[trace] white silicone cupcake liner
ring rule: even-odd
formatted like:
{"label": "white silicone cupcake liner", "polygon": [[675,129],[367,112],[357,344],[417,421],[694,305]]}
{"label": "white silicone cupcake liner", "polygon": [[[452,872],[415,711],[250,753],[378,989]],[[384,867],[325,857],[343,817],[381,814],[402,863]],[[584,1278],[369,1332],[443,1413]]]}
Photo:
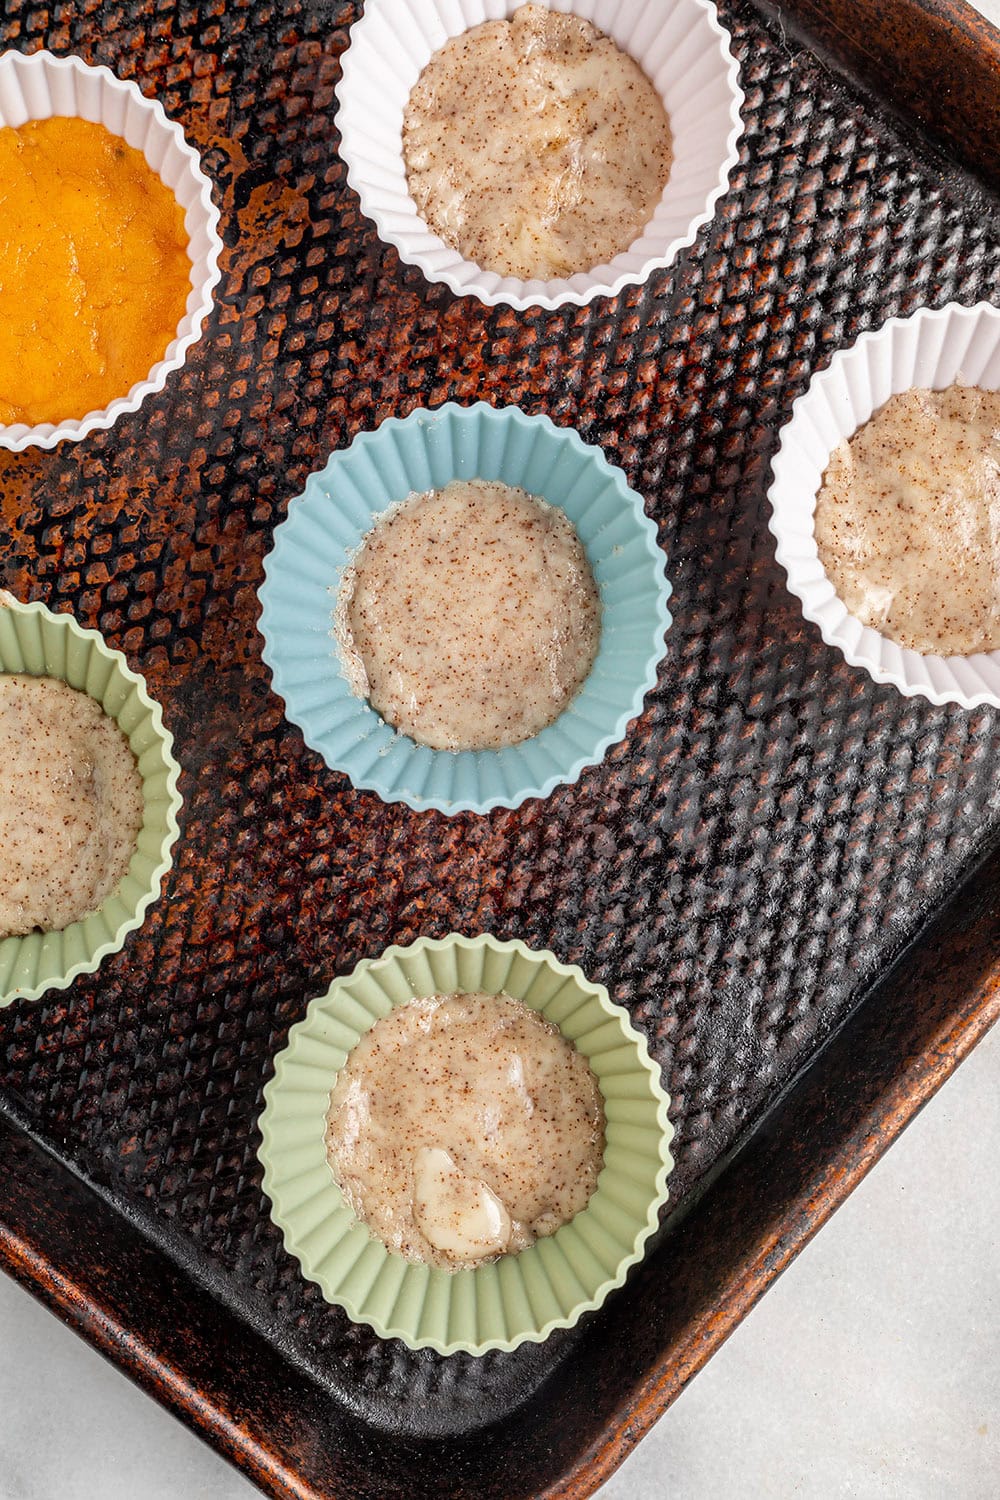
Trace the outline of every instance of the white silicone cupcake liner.
{"label": "white silicone cupcake liner", "polygon": [[188,350],[197,341],[212,305],[213,291],[219,279],[218,256],[223,246],[218,234],[219,213],[212,200],[211,182],[202,170],[198,153],[186,142],[181,128],[167,117],[160,102],[145,98],[134,83],[117,79],[105,66],[91,67],[76,57],[59,58],[43,50],[28,56],[14,51],[0,54],[0,126],[20,127],[29,121],[58,117],[76,117],[102,125],[143,154],[147,163],[173,193],[184,210],[192,281],[183,318],[164,354],[144,378],[105,407],[88,412],[82,418],[54,423],[0,425],[0,448],[19,451],[31,446],[49,448],[64,440],[77,441],[93,431],[110,428],[122,414],[135,411],[148,396],[164,388],[168,375],[183,365]]}
{"label": "white silicone cupcake liner", "polygon": [[674,158],[670,177],[654,215],[639,239],[608,263],[566,279],[523,280],[480,269],[443,242],[420,218],[408,189],[402,150],[402,116],[412,88],[432,55],[449,39],[485,21],[509,17],[525,0],[367,0],[363,15],[352,27],[338,91],[341,152],[364,213],[375,222],[382,238],[396,248],[402,261],[419,266],[428,280],[445,282],[456,294],[477,296],[483,303],[552,309],[564,303],[583,304],[598,296],[611,296],[666,266],[711,217],[737,159],[743,97],[735,61],[711,0],[536,0],[545,7],[581,16],[607,35],[641,66],[661,96],[672,126]]}
{"label": "white silicone cupcake liner", "polygon": [[814,530],[817,495],[832,452],[842,440],[848,439],[893,395],[915,388],[939,390],[956,383],[1000,390],[1000,310],[986,303],[966,308],[951,304],[940,310],[923,309],[906,319],[893,318],[878,330],[861,335],[853,346],[838,352],[797,401],[782,432],[769,493],[772,510],[770,528],[777,541],[776,557],[788,575],[788,588],[801,602],[805,618],[819,626],[824,641],[840,650],[851,665],[864,668],[878,683],[891,683],[906,696],[924,696],[936,704],[955,703],[969,709],[986,703],[1000,708],[1000,652],[944,657],[905,649],[852,616],[836,593],[819,559]]}

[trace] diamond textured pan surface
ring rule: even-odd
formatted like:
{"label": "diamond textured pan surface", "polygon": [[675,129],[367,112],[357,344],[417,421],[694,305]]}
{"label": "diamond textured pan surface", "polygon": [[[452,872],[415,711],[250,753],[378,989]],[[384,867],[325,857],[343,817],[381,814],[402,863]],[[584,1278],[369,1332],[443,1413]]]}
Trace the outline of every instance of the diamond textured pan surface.
{"label": "diamond textured pan surface", "polygon": [[[345,186],[332,107],[352,4],[91,4],[79,11],[8,5],[0,30],[5,46],[75,51],[156,93],[201,151],[222,205],[223,277],[208,331],[183,368],[144,409],[69,451],[0,455],[0,586],[73,610],[125,653],[161,702],[183,772],[183,833],[164,897],[122,952],[66,993],[0,1015],[0,1098],[275,1340],[293,1349],[319,1383],[371,1421],[418,1434],[462,1432],[504,1415],[566,1357],[578,1332],[482,1361],[408,1353],[327,1307],[282,1250],[261,1194],[255,1127],[271,1059],[312,994],[388,943],[483,928],[551,950],[605,984],[646,1032],[673,1101],[676,1208],[752,1125],[999,830],[998,714],[906,701],[845,664],[802,619],[774,561],[764,499],[778,428],[815,367],[860,331],[921,304],[998,297],[1000,232],[995,204],[927,158],[737,0],[724,4],[747,95],[741,162],[715,219],[672,269],[613,302],[538,314],[485,309],[431,287],[379,242]],[[327,770],[284,719],[260,659],[255,593],[273,528],[311,470],[359,431],[420,405],[481,398],[545,412],[602,446],[646,500],[669,558],[674,619],[657,688],[627,742],[542,804],[454,820],[383,804]]]}

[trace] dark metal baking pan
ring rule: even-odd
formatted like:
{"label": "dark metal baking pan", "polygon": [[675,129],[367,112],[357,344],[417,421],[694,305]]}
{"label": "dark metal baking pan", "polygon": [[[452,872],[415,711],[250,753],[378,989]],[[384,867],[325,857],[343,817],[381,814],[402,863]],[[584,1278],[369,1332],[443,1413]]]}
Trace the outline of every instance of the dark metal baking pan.
{"label": "dark metal baking pan", "polygon": [[[960,66],[962,95],[996,120],[998,55],[988,28],[960,3],[905,3],[907,30],[879,29],[877,3],[723,4],[747,93],[741,161],[717,215],[672,268],[614,301],[534,315],[487,309],[428,285],[379,241],[343,182],[332,99],[354,4],[136,4],[50,9],[8,4],[0,28],[5,45],[79,52],[156,93],[202,150],[223,204],[224,272],[216,314],[188,366],[145,408],[79,445],[0,458],[0,585],[72,609],[123,649],[163,703],[183,769],[183,834],[165,895],[122,952],[68,991],[0,1013],[0,1250],[5,1266],[274,1495],[289,1497],[585,1496],[604,1478],[976,1040],[1000,1009],[998,715],[906,700],[845,664],[802,619],[774,561],[765,494],[779,427],[813,371],[860,331],[920,305],[996,297],[1000,282],[995,146],[961,131],[933,70]],[[672,1094],[676,1155],[670,1211],[650,1255],[600,1312],[542,1345],[479,1360],[410,1353],[329,1309],[284,1253],[261,1196],[255,1124],[272,1057],[310,996],[362,957],[418,935],[486,929],[548,947],[605,983],[645,1030]],[[255,592],[274,526],[310,471],[357,432],[422,404],[480,398],[546,412],[602,445],[645,498],[667,554],[675,617],[657,688],[625,743],[573,785],[515,811],[450,819],[382,804],[326,769],[285,721],[260,660]]]}

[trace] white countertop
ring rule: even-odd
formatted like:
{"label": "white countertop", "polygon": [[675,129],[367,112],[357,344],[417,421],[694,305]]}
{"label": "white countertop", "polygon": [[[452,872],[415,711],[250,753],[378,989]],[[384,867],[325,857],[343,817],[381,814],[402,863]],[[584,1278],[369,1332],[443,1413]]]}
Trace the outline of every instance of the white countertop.
{"label": "white countertop", "polygon": [[[707,1366],[602,1491],[600,1500],[834,1500],[997,1500],[1000,1482],[1000,1032],[989,1035]],[[12,1283],[0,1275],[0,1500],[247,1500],[258,1491]]]}

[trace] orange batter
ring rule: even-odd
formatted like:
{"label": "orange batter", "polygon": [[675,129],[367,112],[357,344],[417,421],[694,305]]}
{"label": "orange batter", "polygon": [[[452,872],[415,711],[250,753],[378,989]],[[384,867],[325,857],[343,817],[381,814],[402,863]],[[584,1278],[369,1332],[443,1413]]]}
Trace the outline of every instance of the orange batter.
{"label": "orange batter", "polygon": [[38,423],[77,419],[125,394],[164,356],[183,316],[191,283],[183,209],[138,152],[100,125],[73,118],[54,118],[0,129],[0,423]]}

